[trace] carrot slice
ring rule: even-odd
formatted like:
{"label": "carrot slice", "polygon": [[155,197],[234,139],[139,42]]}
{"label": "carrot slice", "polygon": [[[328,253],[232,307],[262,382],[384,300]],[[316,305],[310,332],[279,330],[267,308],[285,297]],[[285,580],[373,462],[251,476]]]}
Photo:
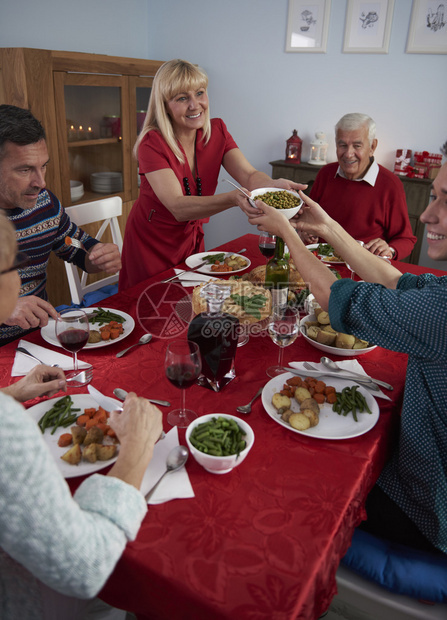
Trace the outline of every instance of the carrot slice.
{"label": "carrot slice", "polygon": [[64,433],[59,437],[58,442],[58,446],[61,447],[67,447],[72,444],[72,439],[73,441],[72,434],[70,433]]}

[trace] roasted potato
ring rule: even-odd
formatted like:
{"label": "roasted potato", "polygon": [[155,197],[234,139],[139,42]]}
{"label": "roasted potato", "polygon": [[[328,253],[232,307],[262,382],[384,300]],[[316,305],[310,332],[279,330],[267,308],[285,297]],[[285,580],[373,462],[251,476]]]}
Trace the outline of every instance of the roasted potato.
{"label": "roasted potato", "polygon": [[320,407],[318,403],[315,399],[311,397],[302,401],[300,404],[300,410],[306,409],[310,409],[314,411],[318,416],[320,412]]}
{"label": "roasted potato", "polygon": [[104,436],[104,434],[102,430],[96,426],[94,426],[88,430],[84,440],[82,444],[86,446],[92,443],[98,443],[98,444],[102,443]]}
{"label": "roasted potato", "polygon": [[117,445],[100,445],[96,444],[96,455],[98,460],[103,461],[109,460],[115,456],[117,449]]}
{"label": "roasted potato", "polygon": [[83,453],[83,459],[91,463],[95,463],[98,459],[97,458],[97,450],[98,444],[94,443],[90,443],[84,448]]}
{"label": "roasted potato", "polygon": [[298,387],[295,391],[295,395],[294,396],[297,401],[297,402],[301,404],[305,399],[309,399],[311,398],[311,394],[307,388],[302,387]]}
{"label": "roasted potato", "polygon": [[330,321],[328,312],[319,307],[315,308],[315,314],[319,323],[323,325],[327,325],[330,324]]}
{"label": "roasted potato", "polygon": [[280,394],[281,393],[275,393],[272,398],[272,404],[279,413],[281,413],[286,410],[290,408],[291,404],[291,400],[288,396]]}
{"label": "roasted potato", "polygon": [[289,424],[294,428],[301,431],[309,429],[311,425],[310,419],[302,412],[297,413],[293,413],[289,418]]}
{"label": "roasted potato", "polygon": [[313,427],[319,424],[319,415],[315,413],[314,409],[310,409],[306,408],[307,409],[300,409],[300,413],[304,414],[309,420],[310,422],[310,427]]}
{"label": "roasted potato", "polygon": [[97,330],[90,330],[89,333],[88,343],[96,343],[101,342],[101,335],[99,331]]}
{"label": "roasted potato", "polygon": [[60,458],[72,465],[78,465],[81,460],[81,449],[79,444],[75,444],[66,452]]}
{"label": "roasted potato", "polygon": [[83,427],[76,425],[72,427],[71,426],[71,431],[73,438],[73,443],[76,444],[82,444],[87,434],[87,430]]}
{"label": "roasted potato", "polygon": [[333,346],[335,345],[337,334],[336,332],[330,332],[323,329],[320,329],[317,334],[316,341],[322,344]]}
{"label": "roasted potato", "polygon": [[355,341],[355,336],[349,334],[339,333],[336,335],[335,346],[338,348],[348,349],[352,349],[354,345]]}
{"label": "roasted potato", "polygon": [[290,409],[288,409],[284,411],[281,416],[282,420],[286,422],[289,422],[290,417],[294,412]]}

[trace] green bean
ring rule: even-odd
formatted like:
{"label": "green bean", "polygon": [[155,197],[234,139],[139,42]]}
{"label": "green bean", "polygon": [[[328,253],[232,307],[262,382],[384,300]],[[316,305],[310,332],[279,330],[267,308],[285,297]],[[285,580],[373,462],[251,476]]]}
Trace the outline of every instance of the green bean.
{"label": "green bean", "polygon": [[43,415],[38,422],[38,426],[43,434],[47,428],[53,427],[51,433],[52,435],[61,426],[65,427],[75,422],[78,416],[74,413],[81,410],[78,408],[74,408],[71,396],[67,395],[55,403],[52,408]]}
{"label": "green bean", "polygon": [[234,420],[221,417],[217,418],[213,418],[207,422],[199,423],[193,430],[189,438],[192,445],[202,452],[218,456],[227,456],[240,453],[246,447],[246,443],[244,439],[245,434],[239,426]]}
{"label": "green bean", "polygon": [[122,316],[105,309],[98,307],[94,314],[90,317],[89,315],[89,323],[95,324],[98,323],[101,325],[105,323],[110,323],[111,321],[115,321],[119,323],[124,323],[126,319]]}
{"label": "green bean", "polygon": [[343,388],[341,392],[336,392],[337,399],[332,408],[333,411],[340,415],[346,416],[350,413],[352,413],[353,418],[357,423],[358,419],[357,412],[362,413],[365,411],[371,413],[364,396],[358,390],[359,385],[354,385],[351,387],[348,386]]}

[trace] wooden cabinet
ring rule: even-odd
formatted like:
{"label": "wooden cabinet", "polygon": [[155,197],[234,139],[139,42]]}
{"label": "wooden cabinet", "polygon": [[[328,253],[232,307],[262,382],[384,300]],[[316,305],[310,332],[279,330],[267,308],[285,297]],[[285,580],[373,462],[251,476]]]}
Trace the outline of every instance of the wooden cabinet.
{"label": "wooden cabinet", "polygon": [[[47,187],[56,194],[64,206],[100,199],[110,195],[121,195],[123,202],[123,214],[120,224],[123,235],[127,217],[134,201],[138,196],[139,181],[137,163],[131,152],[148,105],[153,77],[163,61],[124,58],[101,55],[25,48],[2,48],[0,52],[0,103],[6,103],[29,109],[42,123],[45,128],[50,159],[46,177]],[[60,260],[52,257],[49,263],[47,288],[51,303],[57,305],[71,301],[64,268]],[[92,174],[100,172],[118,178],[119,185],[97,187],[98,183],[94,184]],[[83,182],[85,194],[74,203],[71,198],[70,180]],[[95,225],[85,227],[90,234],[96,234]]]}
{"label": "wooden cabinet", "polygon": [[[403,261],[414,264],[418,264],[424,232],[424,225],[420,221],[420,216],[425,209],[429,202],[430,191],[432,180],[426,179],[416,179],[404,177],[399,177],[404,186],[410,222],[415,236],[417,237],[417,241],[409,257]],[[299,183],[307,183],[310,187],[319,171],[319,167],[309,164],[292,164],[282,160],[269,162],[272,167],[272,178],[286,178]]]}

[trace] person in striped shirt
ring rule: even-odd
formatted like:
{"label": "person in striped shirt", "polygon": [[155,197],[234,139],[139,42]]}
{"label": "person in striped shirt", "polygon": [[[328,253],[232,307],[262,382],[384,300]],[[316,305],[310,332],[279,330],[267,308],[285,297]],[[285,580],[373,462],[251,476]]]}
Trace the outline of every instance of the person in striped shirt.
{"label": "person in striped shirt", "polygon": [[[113,243],[100,243],[71,222],[57,197],[46,188],[45,177],[49,158],[44,127],[29,111],[12,105],[0,105],[0,207],[15,227],[20,252],[28,256],[19,267],[21,282],[20,296],[12,313],[0,327],[0,345],[19,337],[31,329],[46,326],[50,317],[56,318],[56,311],[49,301],[46,290],[47,268],[51,251],[65,261],[72,262],[88,273],[102,272],[115,273],[122,268],[119,248]],[[66,236],[79,239],[86,250],[66,246],[64,242]]]}

